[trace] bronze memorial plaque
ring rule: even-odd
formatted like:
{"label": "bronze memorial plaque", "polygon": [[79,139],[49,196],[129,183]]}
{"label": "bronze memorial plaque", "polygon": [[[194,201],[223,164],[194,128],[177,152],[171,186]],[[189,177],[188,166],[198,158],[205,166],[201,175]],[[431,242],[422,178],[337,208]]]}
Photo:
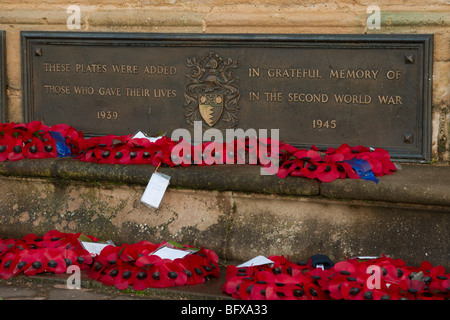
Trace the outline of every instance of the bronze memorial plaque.
{"label": "bronze memorial plaque", "polygon": [[0,123],[2,122],[6,122],[6,81],[5,83],[6,75],[6,55],[5,50],[6,52],[5,37],[5,31],[1,30],[0,31]]}
{"label": "bronze memorial plaque", "polygon": [[432,63],[432,35],[303,35],[281,34],[173,34],[54,32],[22,32],[24,112],[27,121],[40,120],[47,124],[67,123],[89,135],[132,134],[139,130],[152,134],[161,131],[170,136],[172,131],[178,128],[192,129],[195,121],[201,121],[204,129],[279,129],[279,139],[296,146],[308,148],[314,145],[321,149],[344,144],[386,148],[394,159],[416,162],[430,162]]}

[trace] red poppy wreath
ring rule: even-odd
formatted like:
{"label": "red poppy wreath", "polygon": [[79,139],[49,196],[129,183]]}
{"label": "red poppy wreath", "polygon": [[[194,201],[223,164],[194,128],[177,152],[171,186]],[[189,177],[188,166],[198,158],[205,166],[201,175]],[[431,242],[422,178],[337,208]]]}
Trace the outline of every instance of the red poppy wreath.
{"label": "red poppy wreath", "polygon": [[[183,140],[176,141],[164,136],[153,141],[145,138],[135,138],[131,135],[118,136],[112,135],[88,138],[84,138],[83,133],[66,124],[61,124],[48,127],[37,120],[26,124],[0,123],[0,161],[16,161],[24,159],[49,158],[71,156],[81,161],[111,164],[146,164],[170,166],[211,165],[221,163],[244,163],[246,154],[259,154],[260,149],[273,159],[277,159],[277,171],[272,173],[276,173],[278,177],[283,178],[290,176],[301,177],[328,182],[343,178],[372,180],[378,183],[377,177],[391,174],[396,171],[396,167],[391,160],[388,152],[381,148],[374,149],[361,146],[351,146],[344,144],[337,148],[329,148],[321,153],[314,145],[309,150],[297,148],[281,141],[273,141],[269,139],[255,139],[237,140],[221,144],[213,142],[205,142],[195,146]],[[269,169],[267,164],[263,163],[257,159],[253,164],[258,164]],[[183,150],[183,152],[172,152],[175,150]],[[276,142],[277,148],[273,147]]]}
{"label": "red poppy wreath", "polygon": [[258,265],[245,267],[227,266],[226,277],[222,290],[236,299],[249,300],[448,300],[450,296],[450,274],[441,266],[433,266],[427,261],[422,262],[419,268],[407,265],[402,259],[394,259],[386,256],[364,260],[360,260],[356,258],[338,262],[327,268],[318,267],[311,262],[312,258],[307,262],[293,262],[283,256],[269,256],[270,264]]}
{"label": "red poppy wreath", "polygon": [[[97,238],[79,233],[73,234],[52,230],[40,237],[30,233],[21,239],[0,239],[0,279],[6,279],[21,274],[32,276],[41,273],[52,273],[57,274],[66,273],[68,266],[75,265],[86,271],[89,277],[106,285],[112,285],[122,290],[131,286],[136,290],[142,290],[149,287],[169,287],[204,283],[208,277],[219,277],[220,273],[217,254],[211,250],[204,248],[197,249],[190,246],[184,246],[167,242],[156,244],[144,240],[134,244],[125,244],[119,247],[106,244],[99,254],[94,254],[85,249],[83,242],[98,242]],[[172,259],[156,254],[161,249],[175,250],[179,257]]]}

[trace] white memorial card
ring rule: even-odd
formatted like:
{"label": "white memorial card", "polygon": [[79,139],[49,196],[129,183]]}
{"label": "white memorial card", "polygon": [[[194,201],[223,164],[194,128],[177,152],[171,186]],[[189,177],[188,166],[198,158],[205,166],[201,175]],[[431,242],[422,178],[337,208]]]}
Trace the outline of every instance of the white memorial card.
{"label": "white memorial card", "polygon": [[168,259],[172,260],[180,258],[184,258],[187,255],[191,253],[191,251],[185,250],[176,249],[168,247],[162,247],[149,255],[155,255],[161,258],[162,259]]}
{"label": "white memorial card", "polygon": [[102,250],[107,246],[111,245],[113,244],[107,243],[89,242],[84,241],[80,241],[80,242],[85,249],[93,256],[99,255]]}
{"label": "white memorial card", "polygon": [[264,265],[268,264],[271,265],[274,263],[273,261],[263,256],[258,256],[242,264],[237,266],[238,268],[255,266]]}
{"label": "white memorial card", "polygon": [[137,138],[143,138],[147,139],[151,142],[155,142],[161,138],[162,138],[162,136],[154,137],[149,137],[142,132],[140,131],[139,131],[134,135],[133,134],[132,139]]}
{"label": "white memorial card", "polygon": [[166,190],[169,184],[170,176],[169,176],[156,172],[153,173],[141,199],[141,203],[142,202],[151,207],[158,208]]}

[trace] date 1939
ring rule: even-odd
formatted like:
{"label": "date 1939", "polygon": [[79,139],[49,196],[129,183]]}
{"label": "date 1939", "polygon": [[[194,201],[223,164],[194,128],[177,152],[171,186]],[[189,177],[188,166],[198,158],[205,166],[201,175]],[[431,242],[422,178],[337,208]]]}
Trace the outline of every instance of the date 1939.
{"label": "date 1939", "polygon": [[117,120],[119,116],[119,113],[116,111],[98,111],[97,114],[97,119],[104,120]]}

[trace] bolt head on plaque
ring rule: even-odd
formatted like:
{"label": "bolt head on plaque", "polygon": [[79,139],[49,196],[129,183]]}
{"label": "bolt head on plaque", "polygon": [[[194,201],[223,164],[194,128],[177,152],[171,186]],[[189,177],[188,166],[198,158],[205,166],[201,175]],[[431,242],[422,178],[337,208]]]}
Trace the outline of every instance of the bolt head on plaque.
{"label": "bolt head on plaque", "polygon": [[414,55],[412,54],[406,54],[405,57],[405,63],[410,64],[414,63]]}
{"label": "bolt head on plaque", "polygon": [[42,48],[35,48],[34,51],[35,56],[42,56]]}

